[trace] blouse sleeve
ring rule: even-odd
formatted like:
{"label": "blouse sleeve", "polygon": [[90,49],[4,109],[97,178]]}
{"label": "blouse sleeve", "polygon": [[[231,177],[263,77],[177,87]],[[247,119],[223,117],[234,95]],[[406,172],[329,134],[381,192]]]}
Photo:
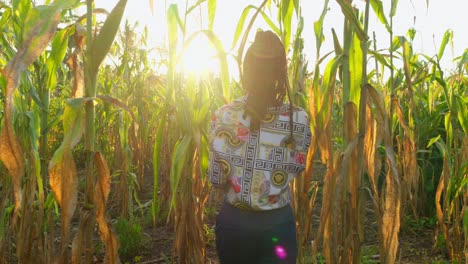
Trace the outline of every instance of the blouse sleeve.
{"label": "blouse sleeve", "polygon": [[207,174],[209,179],[213,186],[220,188],[224,188],[226,181],[225,177],[223,175],[221,166],[218,155],[217,155],[213,145],[216,137],[216,129],[218,125],[219,117],[219,111],[216,111],[213,115],[210,127],[209,140],[209,161],[208,170]]}

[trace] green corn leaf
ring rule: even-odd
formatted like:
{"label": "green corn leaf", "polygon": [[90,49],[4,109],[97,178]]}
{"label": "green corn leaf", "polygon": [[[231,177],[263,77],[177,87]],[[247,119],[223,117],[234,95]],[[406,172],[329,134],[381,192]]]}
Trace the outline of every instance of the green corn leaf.
{"label": "green corn leaf", "polygon": [[359,105],[360,98],[361,92],[361,85],[363,76],[362,63],[368,63],[363,61],[363,54],[361,46],[361,42],[359,38],[355,34],[352,44],[350,48],[349,62],[350,72],[353,74],[350,74],[350,97],[349,99],[357,105]]}
{"label": "green corn leaf", "polygon": [[177,142],[174,149],[171,161],[170,182],[172,196],[171,199],[170,206],[171,210],[174,207],[176,199],[176,195],[179,184],[180,179],[183,170],[191,154],[189,151],[192,139],[192,135],[185,135],[182,139]]}
{"label": "green corn leaf", "polygon": [[65,57],[67,51],[68,45],[69,30],[62,30],[57,33],[52,42],[51,47],[52,50],[49,57],[48,57],[46,62],[47,76],[47,85],[46,83],[47,90],[53,89],[57,84],[57,70],[60,65]]}
{"label": "green corn leaf", "polygon": [[66,104],[63,116],[64,139],[62,144],[65,145],[69,149],[71,149],[79,142],[84,131],[84,121],[83,108],[84,104],[92,99],[86,98],[72,98],[66,100]]}
{"label": "green corn leaf", "polygon": [[154,224],[155,226],[158,220],[160,206],[161,202],[158,197],[159,187],[159,177],[160,161],[161,149],[163,142],[163,132],[165,125],[165,113],[161,114],[162,118],[161,118],[159,123],[157,132],[153,147],[153,177],[154,183],[153,190],[152,213],[153,226]]}
{"label": "green corn leaf", "polygon": [[339,39],[334,29],[332,29],[333,40],[334,42],[334,47],[335,55],[337,55],[337,56],[342,54],[343,52],[343,50],[340,44]]}
{"label": "green corn leaf", "polygon": [[55,197],[53,193],[54,192],[49,192],[46,198],[45,205],[44,204],[44,209],[47,210],[47,211],[51,209],[53,204],[56,203]]}
{"label": "green corn leaf", "polygon": [[201,31],[204,33],[216,49],[218,59],[220,63],[220,74],[223,90],[223,94],[225,98],[226,99],[227,99],[231,98],[230,81],[229,69],[226,56],[222,43],[219,39],[213,32],[214,31],[206,30]]}
{"label": "green corn leaf", "polygon": [[169,43],[169,52],[171,60],[171,63],[175,61],[176,48],[177,50],[178,35],[177,24],[180,19],[177,5],[173,4],[169,7],[167,14],[168,37]]}
{"label": "green corn leaf", "polygon": [[285,1],[282,1],[282,13],[283,33],[283,42],[285,49],[287,55],[289,48],[291,40],[291,35],[292,29],[291,31],[292,23],[292,19],[294,12],[294,2],[289,0]]}
{"label": "green corn leaf", "polygon": [[316,39],[316,49],[319,53],[321,46],[325,40],[325,38],[323,34],[323,21],[319,20],[315,22],[314,23],[314,31]]}
{"label": "green corn leaf", "polygon": [[199,6],[203,3],[207,1],[208,0],[198,0],[195,4],[189,7],[186,12],[186,15],[188,15]]}
{"label": "green corn leaf", "polygon": [[126,104],[122,102],[117,99],[110,96],[104,95],[99,95],[96,97],[100,99],[104,102],[111,104],[120,108],[124,110],[129,114],[132,119],[133,122],[137,123],[137,120],[134,113]]}
{"label": "green corn leaf", "polygon": [[11,16],[12,10],[9,8],[5,10],[4,11],[1,17],[0,18],[0,28],[5,28],[6,23],[10,23]]}
{"label": "green corn leaf", "polygon": [[91,60],[90,69],[90,73],[97,73],[99,67],[109,51],[111,46],[114,41],[116,34],[119,28],[120,24],[127,2],[127,0],[120,0],[113,9],[110,13],[106,20],[99,33],[92,42],[91,47],[89,47],[91,53],[90,62]]}
{"label": "green corn leaf", "polygon": [[429,143],[428,143],[426,148],[430,148],[433,144],[439,141],[441,137],[439,134],[437,137],[434,137],[430,139]]}
{"label": "green corn leaf", "polygon": [[[323,81],[321,87],[321,91],[323,94],[322,98],[328,98],[328,95],[332,89],[331,88],[333,81],[336,77],[336,75],[338,68],[342,63],[342,54],[331,59],[326,66],[325,69],[323,77]],[[323,100],[323,103],[317,102],[317,109],[328,109],[328,106],[329,100]]]}
{"label": "green corn leaf", "polygon": [[366,33],[365,33],[361,23],[360,22],[354,11],[353,7],[351,6],[350,2],[343,0],[337,0],[338,3],[341,7],[342,11],[345,16],[351,23],[354,27],[354,29],[357,35],[361,41],[367,41],[368,37]]}
{"label": "green corn leaf", "polygon": [[404,69],[406,78],[411,79],[411,63],[410,65],[411,59],[411,48],[408,41],[404,37],[400,37],[400,41],[403,48],[403,55]]}
{"label": "green corn leaf", "polygon": [[383,54],[379,52],[371,50],[368,51],[368,52],[377,59],[378,63],[379,62],[390,69],[391,67],[391,66]]}
{"label": "green corn leaf", "polygon": [[64,110],[62,109],[60,109],[60,110],[55,116],[52,120],[51,123],[50,121],[45,129],[44,127],[43,134],[47,134],[51,128],[57,127],[56,126],[62,119],[63,114]]}
{"label": "green corn leaf", "polygon": [[[269,17],[265,12],[261,11],[260,10],[260,15],[261,13],[262,17],[267,24],[270,29],[278,35],[281,35],[281,32],[278,26],[275,25],[275,24]],[[253,9],[258,10],[258,8],[256,7]]]}
{"label": "green corn leaf", "polygon": [[30,95],[34,102],[43,110],[47,111],[47,110],[43,104],[37,93],[36,89],[32,88],[30,90],[29,88]]}
{"label": "green corn leaf", "polygon": [[416,30],[414,28],[410,28],[409,30],[408,28],[407,35],[410,39],[412,41],[413,41],[416,35]]}
{"label": "green corn leaf", "polygon": [[391,0],[391,6],[390,17],[394,17],[396,14],[396,12],[398,4],[398,0]]}
{"label": "green corn leaf", "polygon": [[[251,5],[250,5],[245,8],[244,9],[238,21],[234,35],[232,44],[231,49],[234,49],[240,37],[244,27],[245,21],[251,9],[258,11],[258,7]],[[262,17],[272,31],[276,33],[277,35],[281,35],[281,31],[268,16],[266,13],[261,10],[260,11],[260,15],[261,13]]]}
{"label": "green corn leaf", "polygon": [[441,59],[444,53],[446,47],[450,40],[451,41],[453,37],[453,31],[451,30],[447,30],[444,35],[441,45],[439,49],[438,54],[437,56],[439,60]]}
{"label": "green corn leaf", "polygon": [[455,98],[458,108],[457,115],[458,113],[458,120],[466,136],[467,134],[468,136],[468,102],[465,102],[464,98],[462,96],[456,95],[455,94]]}
{"label": "green corn leaf", "polygon": [[217,0],[208,0],[208,19],[209,21],[208,25],[209,25],[208,27],[211,31],[213,28],[213,26],[215,18],[216,12],[216,8]]}
{"label": "green corn leaf", "polygon": [[380,0],[371,0],[370,3],[374,12],[377,16],[380,21],[386,28],[388,32],[391,32],[391,29],[386,17],[384,13],[382,1]]}
{"label": "green corn leaf", "polygon": [[27,111],[26,114],[28,116],[29,122],[29,131],[30,141],[33,149],[36,150],[38,149],[38,141],[40,137],[40,127],[39,122],[40,118],[39,115],[39,111],[35,110],[37,111]]}
{"label": "green corn leaf", "polygon": [[445,128],[447,136],[447,142],[452,142],[453,134],[453,130],[452,121],[451,123],[452,116],[451,112],[449,112],[444,115],[444,120]]}
{"label": "green corn leaf", "polygon": [[397,36],[395,37],[394,37],[392,41],[391,50],[394,51],[398,50],[401,46],[402,44],[400,40],[401,37]]}
{"label": "green corn leaf", "polygon": [[316,49],[318,55],[322,44],[325,40],[325,38],[323,32],[323,23],[325,16],[328,11],[328,8],[329,0],[326,0],[324,4],[324,7],[320,16],[319,20],[315,21],[314,24],[314,32],[316,40]]}

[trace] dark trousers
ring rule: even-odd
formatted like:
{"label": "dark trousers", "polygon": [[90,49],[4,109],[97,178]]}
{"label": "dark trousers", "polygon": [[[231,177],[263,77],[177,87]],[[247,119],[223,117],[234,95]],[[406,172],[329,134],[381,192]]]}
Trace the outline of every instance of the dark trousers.
{"label": "dark trousers", "polygon": [[216,227],[216,242],[217,252],[220,260],[220,264],[251,264],[296,263],[297,251],[297,246],[294,216],[291,207],[287,206],[282,208],[269,211],[245,211],[226,203],[225,202],[217,218]]}

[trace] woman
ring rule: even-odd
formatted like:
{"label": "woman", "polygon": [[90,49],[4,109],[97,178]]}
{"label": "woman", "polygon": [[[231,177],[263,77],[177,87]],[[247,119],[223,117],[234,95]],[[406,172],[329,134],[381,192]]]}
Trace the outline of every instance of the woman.
{"label": "woman", "polygon": [[225,201],[217,217],[216,228],[216,245],[221,264],[232,263],[240,264],[251,263],[296,263],[297,249],[294,214],[290,205],[291,196],[288,183],[305,168],[306,157],[311,136],[308,115],[303,109],[285,103],[284,98],[288,91],[287,62],[284,46],[278,36],[270,31],[258,31],[254,41],[247,51],[243,65],[243,86],[246,92],[245,96],[219,108],[213,116],[210,135],[210,161],[208,175],[213,185],[224,190]]}

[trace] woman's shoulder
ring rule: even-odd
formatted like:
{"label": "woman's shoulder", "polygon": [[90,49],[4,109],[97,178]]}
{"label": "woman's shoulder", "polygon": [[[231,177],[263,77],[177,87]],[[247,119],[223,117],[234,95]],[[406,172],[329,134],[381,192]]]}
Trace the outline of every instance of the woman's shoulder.
{"label": "woman's shoulder", "polygon": [[[308,119],[309,114],[308,113],[306,110],[301,107],[294,105],[293,104],[292,111],[293,115],[306,118]],[[290,105],[286,103],[282,105],[282,106],[275,109],[277,113],[278,114],[284,116],[289,116],[290,109]]]}
{"label": "woman's shoulder", "polygon": [[214,112],[214,116],[213,118],[220,122],[226,123],[230,123],[235,121],[235,120],[240,118],[239,116],[243,115],[244,109],[245,101],[243,98],[239,98],[235,100],[220,107]]}
{"label": "woman's shoulder", "polygon": [[245,100],[244,97],[241,97],[229,103],[227,103],[216,109],[215,113],[220,113],[228,111],[238,111],[243,110],[245,104]]}

